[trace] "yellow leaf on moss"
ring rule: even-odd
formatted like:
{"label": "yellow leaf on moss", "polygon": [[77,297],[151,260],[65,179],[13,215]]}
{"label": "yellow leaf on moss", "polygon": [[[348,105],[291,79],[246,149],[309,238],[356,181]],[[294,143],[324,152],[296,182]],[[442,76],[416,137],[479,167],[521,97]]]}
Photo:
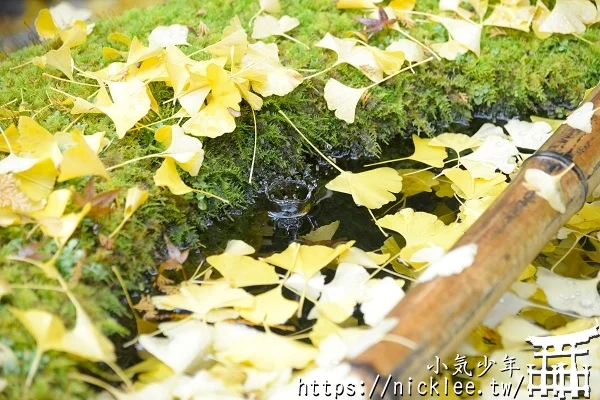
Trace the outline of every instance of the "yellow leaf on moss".
{"label": "yellow leaf on moss", "polygon": [[48,40],[50,39],[54,39],[59,37],[59,29],[55,24],[51,14],[48,9],[41,9],[34,23],[37,32],[40,38]]}
{"label": "yellow leaf on moss", "polygon": [[209,64],[206,68],[206,77],[212,90],[207,100],[207,106],[200,110],[201,111],[188,120],[183,126],[184,131],[195,136],[205,136],[213,138],[233,131],[236,126],[235,119],[230,110],[236,111],[240,111],[240,103],[242,98],[234,82],[230,77],[228,72],[221,67],[215,64]]}
{"label": "yellow leaf on moss", "polygon": [[161,166],[156,172],[154,176],[154,182],[156,186],[166,186],[174,195],[181,195],[189,193],[193,191],[193,189],[186,185],[181,178],[178,172],[174,161],[170,158],[166,158],[163,162]]}
{"label": "yellow leaf on moss", "polygon": [[354,173],[346,171],[327,184],[326,188],[334,191],[351,194],[355,203],[362,206],[372,209],[377,209],[395,199],[394,193],[400,192],[402,188],[402,178],[393,168],[383,167],[359,173]]}
{"label": "yellow leaf on moss", "polygon": [[62,156],[58,145],[53,135],[30,117],[23,116],[19,118],[18,129],[20,135],[17,140],[18,147],[21,149],[19,154],[41,159],[50,158],[56,166],[60,163]]}
{"label": "yellow leaf on moss", "polygon": [[165,126],[158,129],[155,133],[155,139],[169,147],[162,153],[167,157],[172,158],[180,167],[192,176],[197,175],[204,159],[204,152],[202,142],[197,138],[186,135],[181,127],[177,125]]}
{"label": "yellow leaf on moss", "polygon": [[63,152],[63,158],[60,164],[60,174],[58,178],[58,182],[63,182],[74,178],[88,176],[100,176],[108,180],[111,180],[102,162],[98,157],[96,152],[89,146],[83,135],[78,129],[74,129],[69,135],[75,144],[67,149]]}
{"label": "yellow leaf on moss", "polygon": [[356,106],[367,89],[365,88],[353,88],[345,85],[332,78],[330,78],[327,82],[324,89],[324,96],[329,110],[334,111],[336,117],[349,123],[353,123],[355,119]]}

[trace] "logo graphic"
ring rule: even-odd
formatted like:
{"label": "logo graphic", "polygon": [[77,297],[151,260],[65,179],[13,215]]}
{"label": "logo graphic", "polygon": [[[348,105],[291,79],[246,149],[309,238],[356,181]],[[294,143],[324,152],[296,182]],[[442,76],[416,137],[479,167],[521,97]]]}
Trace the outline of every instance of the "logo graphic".
{"label": "logo graphic", "polygon": [[[541,351],[534,352],[534,358],[541,358],[541,367],[539,368],[532,364],[528,364],[529,386],[528,384],[529,395],[533,396],[537,390],[541,396],[547,397],[551,391],[555,397],[566,400],[566,393],[570,394],[574,398],[579,398],[581,391],[586,398],[590,398],[590,365],[584,365],[578,370],[576,358],[590,354],[588,349],[578,349],[577,345],[586,344],[593,338],[599,337],[598,326],[586,330],[565,335],[540,337],[528,336],[526,341],[536,347],[541,348]],[[548,360],[561,358],[561,361],[549,366]]]}

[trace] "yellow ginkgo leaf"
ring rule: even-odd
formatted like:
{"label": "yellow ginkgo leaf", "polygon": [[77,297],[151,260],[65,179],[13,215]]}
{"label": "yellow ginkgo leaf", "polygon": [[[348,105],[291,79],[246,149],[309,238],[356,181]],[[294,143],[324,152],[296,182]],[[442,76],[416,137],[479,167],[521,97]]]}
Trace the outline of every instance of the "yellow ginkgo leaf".
{"label": "yellow ginkgo leaf", "polygon": [[216,57],[226,57],[229,64],[235,64],[239,62],[247,52],[248,44],[247,35],[240,21],[238,16],[236,16],[230,20],[230,24],[224,29],[220,41],[208,46],[204,49]]}
{"label": "yellow ginkgo leaf", "polygon": [[76,21],[71,28],[60,31],[60,37],[63,43],[62,47],[65,47],[70,49],[81,45],[85,43],[87,38],[87,26],[84,22],[80,21]]}
{"label": "yellow ginkgo leaf", "polygon": [[355,119],[356,106],[367,89],[365,88],[354,88],[344,85],[333,78],[330,78],[325,85],[324,96],[329,110],[334,111],[336,117],[349,123],[353,123]]}
{"label": "yellow ginkgo leaf", "polygon": [[40,38],[48,40],[54,39],[59,37],[59,28],[55,24],[51,14],[48,9],[41,9],[34,23],[37,32]]}
{"label": "yellow ginkgo leaf", "polygon": [[592,125],[591,120],[596,111],[592,102],[585,102],[577,109],[570,114],[566,119],[565,123],[571,127],[582,131],[588,133],[592,133]]}
{"label": "yellow ginkgo leaf", "polygon": [[55,218],[59,219],[63,215],[66,208],[70,201],[72,196],[72,192],[68,189],[60,189],[52,192],[48,197],[45,207],[41,210],[36,211],[29,214],[32,217],[38,220],[41,220],[45,218]]}
{"label": "yellow ginkgo leaf", "polygon": [[290,244],[286,250],[281,253],[275,254],[265,259],[266,262],[292,272],[301,274],[303,278],[307,281],[342,253],[352,246],[355,243],[352,241],[345,244],[332,248],[325,246],[317,245],[313,246],[301,245],[295,242]]}
{"label": "yellow ginkgo leaf", "polygon": [[70,111],[74,114],[96,112],[101,112],[105,114],[114,122],[118,138],[123,138],[127,132],[131,128],[148,113],[151,107],[151,100],[148,94],[145,83],[137,78],[132,78],[125,82],[107,82],[112,100],[109,96],[103,83],[101,86],[97,96],[96,101],[92,103],[80,98],[75,98],[74,108]]}
{"label": "yellow ginkgo leaf", "polygon": [[259,0],[260,8],[261,6],[261,11],[264,11],[271,14],[277,14],[281,12],[281,6],[279,0]]}
{"label": "yellow ginkgo leaf", "polygon": [[72,80],[73,78],[73,62],[71,54],[71,50],[67,47],[62,47],[55,50],[51,50],[43,56],[33,58],[31,63],[41,68],[45,68],[47,64],[56,68],[62,72],[67,77]]}
{"label": "yellow ginkgo leaf", "polygon": [[544,33],[580,34],[586,31],[586,25],[595,21],[598,11],[592,2],[585,0],[557,0],[555,5],[551,12],[542,19],[539,23],[539,32]]}
{"label": "yellow ginkgo leaf", "polygon": [[155,48],[147,47],[142,44],[137,37],[134,37],[131,42],[125,66],[130,66],[154,57],[158,56],[162,52],[162,48],[159,47]]}
{"label": "yellow ginkgo leaf", "polygon": [[375,3],[379,3],[379,1],[363,0],[339,0],[337,3],[337,9],[373,9],[377,8]]}
{"label": "yellow ginkgo leaf", "polygon": [[400,70],[406,59],[405,55],[403,51],[390,49],[382,50],[372,46],[367,46],[368,50],[372,53],[380,67],[383,72],[388,75],[394,74]]}
{"label": "yellow ginkgo leaf", "polygon": [[[539,39],[546,39],[552,35],[552,33],[548,33],[540,32],[539,28],[541,23],[545,20],[550,13],[550,11],[543,1],[539,0],[536,3],[534,16],[532,22],[531,27],[535,35]],[[588,96],[585,94],[584,98]]]}
{"label": "yellow ginkgo leaf", "polygon": [[339,227],[341,221],[335,221],[327,225],[322,226],[312,231],[305,235],[300,237],[304,239],[313,242],[315,242],[331,240],[335,233]]}
{"label": "yellow ginkgo leaf", "polygon": [[413,246],[426,243],[432,243],[447,248],[452,245],[455,238],[450,237],[448,226],[446,225],[434,215],[424,212],[418,212],[410,208],[405,208],[395,214],[390,214],[378,220],[377,223],[382,227],[393,230],[403,236],[406,242],[407,247]]}
{"label": "yellow ginkgo leaf", "polygon": [[152,48],[164,48],[168,46],[185,45],[189,45],[187,38],[190,29],[187,26],[179,24],[174,24],[167,26],[158,26],[154,28],[148,37],[149,47]]}
{"label": "yellow ginkgo leaf", "polygon": [[[284,67],[279,60],[278,51],[278,46],[274,43],[266,44],[261,41],[248,45],[248,51],[242,60],[241,68],[244,72],[240,72],[240,77],[247,79],[250,83],[254,91],[264,97],[274,95],[283,96],[289,93],[302,83],[303,79],[302,75],[293,69]],[[259,98],[255,100],[252,93],[242,93],[244,97],[251,105],[259,100],[261,106],[263,101]],[[261,108],[253,105],[254,110]]]}
{"label": "yellow ginkgo leaf", "polygon": [[235,118],[231,111],[239,112],[242,98],[234,82],[230,77],[228,72],[221,67],[215,64],[211,64],[206,67],[206,76],[211,88],[211,92],[207,100],[207,106],[200,110],[201,111],[188,120],[183,126],[184,131],[195,136],[205,136],[213,138],[233,131],[236,127]]}
{"label": "yellow ginkgo leaf", "polygon": [[456,133],[444,133],[431,139],[428,144],[429,146],[450,148],[458,154],[463,151],[468,149],[472,149],[480,146],[484,142],[478,138],[474,138],[464,134]]}
{"label": "yellow ginkgo leaf", "polygon": [[205,318],[210,311],[225,308],[252,308],[254,304],[254,297],[242,289],[232,288],[228,283],[222,282],[215,282],[210,284],[200,285],[184,282],[180,287],[179,293],[171,295],[161,296],[154,296],[152,299],[153,304],[160,309],[169,310],[180,309],[189,311],[199,318]]}
{"label": "yellow ginkgo leaf", "polygon": [[[51,159],[40,160],[20,157],[12,153],[0,161],[0,175],[8,178],[2,183],[12,186],[12,191],[5,187],[1,190],[3,194],[7,194],[9,199],[13,196],[18,196],[12,199],[12,205],[14,210],[31,211],[42,208],[40,202],[46,199],[52,191],[56,178],[57,172]],[[21,205],[15,208],[17,203]],[[9,204],[2,204],[3,207]],[[26,196],[21,199],[21,195]]]}
{"label": "yellow ginkgo leaf", "polygon": [[78,302],[74,302],[76,310],[76,322],[75,327],[64,335],[61,345],[57,349],[86,359],[95,362],[103,361],[104,362],[113,362],[116,360],[115,349],[113,343],[96,329],[88,315]]}
{"label": "yellow ginkgo leaf", "polygon": [[281,288],[279,287],[256,296],[254,306],[250,309],[238,309],[240,312],[240,316],[248,321],[258,324],[274,325],[283,324],[291,318],[298,308],[299,304],[294,301],[286,299],[281,292]]}
{"label": "yellow ginkgo leaf", "polygon": [[38,351],[43,352],[55,349],[63,339],[66,333],[66,329],[62,321],[55,315],[43,310],[32,309],[30,310],[22,310],[15,308],[10,308],[11,313],[24,325],[26,329],[34,338],[38,347]]}
{"label": "yellow ginkgo leaf", "polygon": [[299,20],[285,15],[278,19],[270,15],[265,15],[263,16],[258,16],[254,22],[254,28],[252,34],[252,38],[257,39],[263,39],[272,36],[284,36],[286,32],[291,31],[299,25]]}
{"label": "yellow ginkgo leaf", "polygon": [[140,189],[133,187],[128,190],[125,205],[124,218],[128,219],[147,201],[149,196],[148,191]]}
{"label": "yellow ginkgo leaf", "polygon": [[459,168],[451,168],[443,170],[443,174],[445,175],[452,181],[454,190],[457,195],[467,200],[481,198],[481,197],[498,195],[508,185],[506,182],[506,175],[497,172],[491,179],[473,178],[469,171],[463,170]]}
{"label": "yellow ginkgo leaf", "polygon": [[432,188],[440,183],[435,177],[437,176],[433,172],[413,169],[404,169],[398,170],[398,174],[402,177],[403,181],[402,194],[406,197],[410,197],[423,192],[432,192]]}
{"label": "yellow ginkgo leaf", "polygon": [[399,193],[402,189],[402,178],[394,169],[386,167],[379,168],[359,173],[354,173],[345,171],[326,185],[328,189],[339,192],[351,194],[355,203],[370,209],[377,209],[396,199],[392,193]]}
{"label": "yellow ginkgo leaf", "polygon": [[34,120],[29,117],[23,116],[19,118],[18,129],[20,135],[17,140],[18,147],[21,149],[19,154],[41,159],[50,158],[57,166],[61,161],[62,157],[59,146],[53,135]]}
{"label": "yellow ginkgo leaf", "polygon": [[192,176],[197,175],[204,159],[204,152],[202,144],[199,139],[186,135],[181,127],[177,125],[165,126],[158,129],[155,134],[155,139],[169,147],[162,153],[167,157],[172,158],[182,169],[186,171]]}
{"label": "yellow ginkgo leaf", "polygon": [[75,144],[63,151],[63,158],[60,164],[60,174],[58,178],[58,182],[63,182],[70,179],[86,176],[100,176],[106,179],[110,178],[102,162],[98,157],[96,152],[89,146],[83,135],[78,129],[74,129],[69,135]]}
{"label": "yellow ginkgo leaf", "polygon": [[47,235],[54,238],[60,246],[64,246],[75,231],[84,217],[86,216],[92,205],[88,203],[77,213],[72,213],[62,216],[59,218],[45,218],[40,221],[42,231]]}
{"label": "yellow ginkgo leaf", "polygon": [[230,241],[224,253],[222,254],[208,257],[206,261],[211,265],[232,285],[238,287],[272,284],[278,282],[279,278],[273,267],[262,261],[257,260],[247,255],[254,253],[254,249],[250,246],[240,241]]}
{"label": "yellow ginkgo leaf", "polygon": [[451,39],[446,42],[439,43],[435,43],[431,45],[432,49],[436,51],[442,58],[452,61],[457,59],[456,58],[460,55],[468,53],[468,48],[456,41]]}
{"label": "yellow ginkgo leaf", "polygon": [[328,33],[316,44],[316,46],[328,49],[333,51],[337,54],[338,58],[334,65],[338,65],[343,63],[347,63],[358,69],[370,79],[374,82],[380,81],[383,77],[383,72],[379,64],[372,53],[368,50],[366,46],[360,45],[353,39],[340,39]]}
{"label": "yellow ginkgo leaf", "polygon": [[10,153],[11,151],[13,152],[20,153],[21,151],[20,144],[18,144],[18,141],[20,134],[18,130],[14,124],[12,124],[3,131],[0,131],[0,152]]}
{"label": "yellow ginkgo leaf", "polygon": [[304,368],[318,356],[318,350],[311,345],[275,334],[260,332],[249,327],[227,323],[215,324],[215,341],[214,345],[217,360],[226,364],[232,363],[250,366],[263,371],[271,371],[289,368],[295,368],[300,369]]}
{"label": "yellow ginkgo leaf", "polygon": [[566,203],[563,194],[561,180],[566,170],[556,175],[551,175],[539,169],[527,169],[525,172],[525,185],[529,190],[533,190],[540,197],[546,200],[552,208],[561,213],[566,213]]}
{"label": "yellow ginkgo leaf", "polygon": [[167,186],[171,192],[176,195],[181,195],[189,193],[194,190],[185,184],[179,175],[174,160],[170,158],[166,158],[163,162],[161,166],[156,172],[154,176],[154,182],[156,186]]}
{"label": "yellow ginkgo leaf", "polygon": [[402,52],[406,60],[410,62],[419,62],[425,60],[425,54],[422,46],[410,40],[406,39],[399,39],[392,42],[386,49],[387,51]]}
{"label": "yellow ginkgo leaf", "polygon": [[446,29],[452,39],[458,42],[479,56],[480,52],[480,43],[482,28],[482,26],[474,22],[461,19],[456,19],[441,17],[435,17],[435,21],[441,23]]}
{"label": "yellow ginkgo leaf", "polygon": [[530,5],[529,0],[522,2],[515,6],[508,6],[500,4],[495,6],[492,13],[483,23],[482,25],[502,27],[520,30],[525,32],[529,32],[531,23],[534,17],[536,8]]}
{"label": "yellow ginkgo leaf", "polygon": [[440,168],[444,166],[444,161],[448,155],[444,148],[429,145],[432,139],[419,138],[416,134],[412,136],[415,149],[414,153],[407,159],[418,161],[436,168]]}
{"label": "yellow ginkgo leaf", "polygon": [[113,237],[121,230],[124,225],[131,217],[148,199],[149,195],[148,191],[140,189],[133,187],[128,190],[125,205],[124,216],[122,220],[115,230],[109,235],[109,239]]}

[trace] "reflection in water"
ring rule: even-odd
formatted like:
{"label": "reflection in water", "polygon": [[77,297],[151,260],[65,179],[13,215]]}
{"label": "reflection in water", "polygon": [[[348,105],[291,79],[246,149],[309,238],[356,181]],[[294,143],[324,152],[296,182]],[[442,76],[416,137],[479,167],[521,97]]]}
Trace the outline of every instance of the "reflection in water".
{"label": "reflection in water", "polygon": [[[52,0],[0,0],[0,48],[5,52],[11,51],[25,46],[29,44],[38,42],[33,23],[40,9],[56,6],[62,1]],[[93,14],[93,19],[98,18],[117,15],[128,9],[136,7],[140,8],[164,2],[167,0],[68,0],[68,2],[79,8],[86,8],[91,10]]]}

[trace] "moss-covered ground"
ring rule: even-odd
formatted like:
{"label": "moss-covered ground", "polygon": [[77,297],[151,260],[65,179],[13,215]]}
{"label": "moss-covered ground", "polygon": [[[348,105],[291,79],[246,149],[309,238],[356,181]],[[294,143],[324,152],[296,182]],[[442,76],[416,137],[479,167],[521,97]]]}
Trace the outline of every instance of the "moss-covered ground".
{"label": "moss-covered ground", "polygon": [[[150,201],[124,227],[112,251],[99,246],[97,232],[109,232],[119,223],[121,215],[103,216],[101,223],[88,218],[59,260],[59,266],[66,279],[79,279],[74,290],[95,321],[99,321],[106,334],[126,336],[130,332],[116,321],[130,315],[112,267],[118,268],[131,291],[145,290],[149,275],[165,257],[163,234],[167,234],[176,245],[197,248],[222,218],[242,212],[266,182],[276,176],[296,177],[315,172],[310,153],[277,112],[281,108],[304,130],[316,145],[334,157],[376,157],[384,146],[403,146],[399,138],[412,134],[431,135],[458,125],[468,125],[474,118],[503,119],[519,115],[540,114],[560,118],[582,98],[585,89],[600,81],[600,48],[571,36],[556,35],[543,41],[522,32],[506,30],[506,35],[490,36],[491,28],[484,28],[481,57],[469,53],[453,61],[432,62],[412,73],[403,74],[374,88],[358,108],[356,122],[350,125],[335,118],[323,99],[323,87],[329,76],[353,87],[365,86],[369,81],[346,65],[306,82],[285,98],[269,97],[258,114],[258,150],[253,184],[248,184],[254,136],[252,115],[248,106],[243,107],[235,132],[204,141],[207,157],[197,178],[185,178],[190,185],[219,194],[232,202],[230,206],[193,194],[177,197],[153,185],[152,176],[160,161],[149,159],[117,170],[112,174],[115,186],[131,186],[132,181],[151,190]],[[196,28],[201,20],[210,28],[207,36],[189,36],[188,54],[218,40],[229,19],[237,14],[245,24],[260,8],[255,0],[176,0],[147,9],[133,9],[122,16],[99,19],[87,43],[73,50],[78,68],[95,71],[110,63],[101,56],[103,47],[111,45],[106,38],[112,31],[145,38],[155,26],[179,23]],[[54,87],[84,98],[92,93],[93,88],[52,80],[42,75],[43,70],[31,65],[12,69],[47,51],[52,43],[24,48],[0,62],[0,105],[19,99],[9,107],[18,116],[36,114],[36,119],[51,132],[60,131],[74,119],[68,108],[60,104],[65,98],[48,88]],[[44,308],[73,322],[74,310],[63,294],[45,290],[17,289],[0,304],[0,341],[14,349],[20,363],[3,367],[10,386],[0,398],[21,398],[22,385],[35,349],[33,340],[5,306],[12,303],[22,308]],[[354,19],[358,13],[337,10],[331,0],[302,0],[284,2],[285,13],[298,18],[302,23],[293,33],[298,40],[313,45],[328,32],[341,37],[360,27]],[[65,355],[51,352],[44,357],[29,395],[33,399],[89,398],[92,388],[68,376],[82,363]],[[0,238],[0,280],[30,284],[48,284],[37,268],[5,259],[39,236],[28,237],[30,226],[1,229]],[[277,40],[283,64],[310,74],[333,64],[336,54],[313,46],[308,50],[288,40]],[[109,146],[102,156],[107,166],[156,151],[152,129],[131,132],[116,146]],[[410,33],[426,42],[444,41],[447,35],[440,24],[420,20]],[[89,133],[104,131],[114,134],[112,122],[105,116],[92,114],[83,116],[75,125]],[[151,88],[159,103],[169,99],[173,91],[157,83]],[[372,43],[383,46],[401,35],[383,32],[372,38]],[[600,42],[600,28],[591,28],[582,36],[592,43]],[[436,10],[437,1],[425,0],[418,2],[419,11]],[[226,240],[213,237],[208,242],[222,245]],[[52,253],[52,245],[46,243],[41,252]],[[0,123],[5,129],[12,121],[4,118]],[[75,190],[81,190],[87,180],[81,179]]]}

